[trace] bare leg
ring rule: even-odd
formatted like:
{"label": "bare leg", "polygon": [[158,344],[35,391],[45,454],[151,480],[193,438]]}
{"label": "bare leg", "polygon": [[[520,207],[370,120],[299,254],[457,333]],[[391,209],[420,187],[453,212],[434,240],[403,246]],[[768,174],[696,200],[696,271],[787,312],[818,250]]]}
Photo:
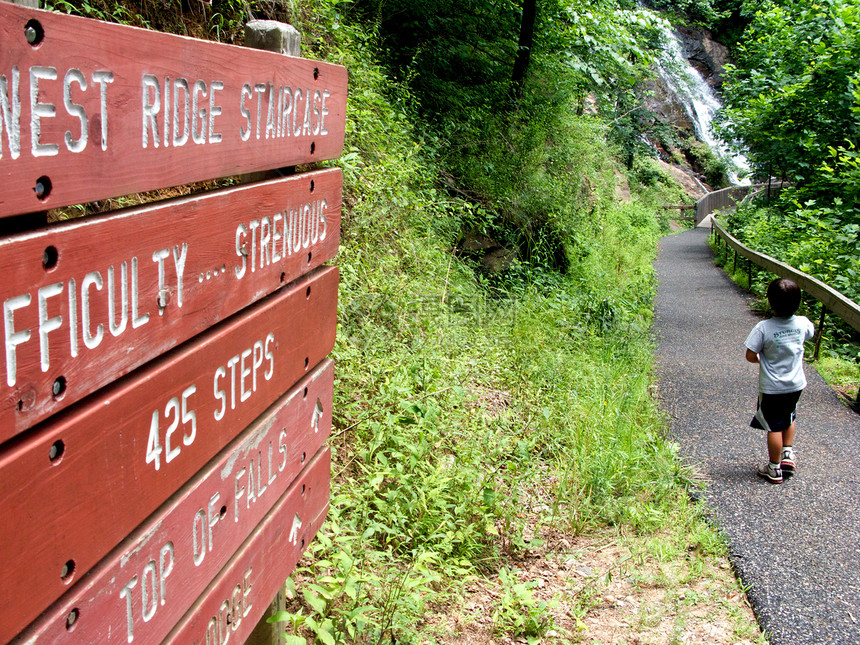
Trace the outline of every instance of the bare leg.
{"label": "bare leg", "polygon": [[793,441],[795,433],[795,423],[792,423],[787,429],[782,432],[782,443],[783,447],[793,446]]}
{"label": "bare leg", "polygon": [[791,435],[793,438],[793,424],[790,428],[782,432],[767,432],[767,443],[770,462],[779,464],[781,460],[781,454],[783,446],[783,435],[791,430]]}

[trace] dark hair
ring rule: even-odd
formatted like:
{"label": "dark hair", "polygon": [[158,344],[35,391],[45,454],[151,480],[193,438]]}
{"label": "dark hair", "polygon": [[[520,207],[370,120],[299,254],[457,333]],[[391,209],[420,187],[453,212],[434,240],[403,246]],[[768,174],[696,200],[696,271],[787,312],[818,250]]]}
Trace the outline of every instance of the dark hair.
{"label": "dark hair", "polygon": [[798,310],[800,302],[801,294],[799,287],[795,282],[789,279],[781,278],[776,278],[769,285],[767,291],[767,297],[771,307],[776,317],[790,317]]}

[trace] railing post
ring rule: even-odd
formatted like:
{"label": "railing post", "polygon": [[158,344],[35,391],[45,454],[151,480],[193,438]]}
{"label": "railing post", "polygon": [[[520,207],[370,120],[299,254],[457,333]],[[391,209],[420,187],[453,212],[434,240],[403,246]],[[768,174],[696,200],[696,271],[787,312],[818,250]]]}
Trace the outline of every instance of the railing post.
{"label": "railing post", "polygon": [[748,291],[753,292],[753,284],[752,280],[753,276],[752,261],[747,257],[747,262],[748,284]]}
{"label": "railing post", "polygon": [[815,345],[813,357],[813,362],[818,360],[819,356],[820,345],[823,335],[825,325],[826,307],[822,304],[821,312],[819,320],[818,333],[815,341]]}

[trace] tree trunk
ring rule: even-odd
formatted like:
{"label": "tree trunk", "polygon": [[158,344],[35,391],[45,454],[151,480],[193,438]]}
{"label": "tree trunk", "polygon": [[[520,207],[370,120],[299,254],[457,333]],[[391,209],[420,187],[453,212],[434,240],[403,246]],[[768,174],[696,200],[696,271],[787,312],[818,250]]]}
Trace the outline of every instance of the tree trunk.
{"label": "tree trunk", "polygon": [[537,0],[523,0],[523,9],[518,46],[518,51],[514,64],[512,76],[513,89],[517,100],[522,97],[525,78],[527,74],[533,41],[537,7]]}

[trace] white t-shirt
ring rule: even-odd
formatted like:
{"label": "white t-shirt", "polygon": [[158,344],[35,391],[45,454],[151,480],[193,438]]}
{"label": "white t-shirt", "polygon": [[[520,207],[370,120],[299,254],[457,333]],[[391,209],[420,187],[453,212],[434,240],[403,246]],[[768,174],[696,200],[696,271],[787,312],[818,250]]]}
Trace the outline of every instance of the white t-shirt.
{"label": "white t-shirt", "polygon": [[750,333],[745,342],[746,347],[760,356],[759,392],[773,394],[794,392],[804,389],[807,383],[803,369],[804,341],[812,338],[814,334],[814,327],[810,320],[804,316],[792,316],[788,318],[772,318],[759,322]]}

